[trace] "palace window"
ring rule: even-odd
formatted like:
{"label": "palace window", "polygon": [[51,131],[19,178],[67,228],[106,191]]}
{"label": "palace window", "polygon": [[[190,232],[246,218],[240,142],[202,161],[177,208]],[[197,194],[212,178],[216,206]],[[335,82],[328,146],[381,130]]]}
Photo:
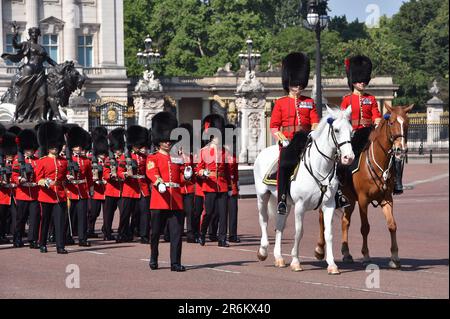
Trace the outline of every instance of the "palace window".
{"label": "palace window", "polygon": [[58,36],[56,35],[49,35],[47,34],[42,36],[42,44],[45,49],[49,55],[51,59],[52,59],[56,62],[58,62]]}
{"label": "palace window", "polygon": [[[13,41],[13,34],[7,34],[6,37],[6,53],[14,53],[18,51],[13,48],[12,39]],[[10,66],[17,65],[17,63],[12,63],[11,61],[7,60],[5,60],[6,65]],[[18,37],[18,43],[22,42],[21,41],[21,34],[19,34]]]}
{"label": "palace window", "polygon": [[79,36],[78,39],[78,60],[79,64],[85,67],[92,67],[93,65],[93,37],[91,36]]}

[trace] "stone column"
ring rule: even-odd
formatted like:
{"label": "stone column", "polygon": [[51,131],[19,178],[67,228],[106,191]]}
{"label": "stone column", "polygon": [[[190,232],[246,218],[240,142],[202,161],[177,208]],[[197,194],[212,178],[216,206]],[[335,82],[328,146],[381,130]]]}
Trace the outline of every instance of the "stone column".
{"label": "stone column", "polygon": [[78,41],[77,36],[77,28],[79,28],[79,8],[75,1],[76,0],[66,0],[62,2],[62,16],[64,23],[65,21],[63,32],[63,39],[64,57],[63,61],[77,61],[77,45]]}
{"label": "stone column", "polygon": [[152,127],[151,126],[151,121],[154,115],[159,112],[163,111],[164,107],[164,92],[134,92],[133,95],[133,99],[136,113],[137,111],[138,125],[148,128]]}
{"label": "stone column", "polygon": [[426,104],[427,108],[427,139],[428,147],[430,148],[436,143],[440,141],[440,132],[439,130],[440,118],[443,112],[443,108],[444,102],[437,96],[439,93],[439,89],[437,86],[437,81],[433,81],[433,87],[428,91],[434,96],[429,100],[428,100]]}
{"label": "stone column", "polygon": [[266,126],[265,115],[266,97],[267,93],[263,85],[256,77],[254,72],[247,71],[244,79],[237,88],[235,104],[240,117],[241,141],[239,159],[239,163],[254,163],[257,156],[266,146]]}
{"label": "stone column", "polygon": [[39,0],[27,0],[25,1],[26,9],[26,15],[27,23],[26,28],[27,30],[32,27],[38,27],[39,25]]}
{"label": "stone column", "polygon": [[75,96],[73,94],[69,100],[69,106],[66,108],[67,112],[67,123],[75,123],[87,131],[89,128],[89,103],[85,97],[81,96]]}
{"label": "stone column", "polygon": [[117,6],[116,8],[116,1],[106,0],[98,0],[97,5],[98,10],[98,14],[101,25],[99,33],[99,60],[100,66],[113,66],[117,65],[117,44],[116,40],[117,36],[117,27],[115,23]]}

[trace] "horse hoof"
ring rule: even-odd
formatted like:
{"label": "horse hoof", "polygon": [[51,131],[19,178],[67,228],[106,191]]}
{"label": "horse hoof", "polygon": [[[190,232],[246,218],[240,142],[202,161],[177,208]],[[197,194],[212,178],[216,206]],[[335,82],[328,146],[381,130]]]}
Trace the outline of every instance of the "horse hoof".
{"label": "horse hoof", "polygon": [[327,269],[328,275],[339,275],[340,273],[340,272],[337,266],[329,266]]}
{"label": "horse hoof", "polygon": [[314,255],[315,253],[315,258],[318,260],[323,260],[325,256],[324,252],[322,252],[324,251],[320,252],[318,247],[316,247],[315,250]]}
{"label": "horse hoof", "polygon": [[345,255],[343,258],[343,262],[346,263],[354,263],[353,257],[350,255]]}
{"label": "horse hoof", "polygon": [[398,260],[390,260],[389,265],[390,268],[393,269],[400,269],[401,267],[400,261]]}
{"label": "horse hoof", "polygon": [[263,261],[267,259],[267,255],[265,256],[261,254],[259,250],[258,249],[257,256],[258,260]]}
{"label": "horse hoof", "polygon": [[297,272],[303,271],[303,269],[300,264],[291,264],[290,266],[292,271]]}
{"label": "horse hoof", "polygon": [[275,267],[280,268],[284,268],[286,267],[286,263],[285,263],[284,259],[276,259],[275,262]]}

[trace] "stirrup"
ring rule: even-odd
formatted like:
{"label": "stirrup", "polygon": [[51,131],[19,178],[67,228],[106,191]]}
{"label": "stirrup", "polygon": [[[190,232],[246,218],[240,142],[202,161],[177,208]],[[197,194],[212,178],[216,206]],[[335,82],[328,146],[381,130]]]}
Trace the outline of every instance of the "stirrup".
{"label": "stirrup", "polygon": [[336,194],[335,200],[336,206],[335,208],[345,208],[350,206],[350,204],[348,200],[342,193],[343,192],[338,191]]}
{"label": "stirrup", "polygon": [[287,213],[287,206],[285,202],[284,201],[280,201],[278,204],[277,209],[278,214],[282,215],[286,215]]}

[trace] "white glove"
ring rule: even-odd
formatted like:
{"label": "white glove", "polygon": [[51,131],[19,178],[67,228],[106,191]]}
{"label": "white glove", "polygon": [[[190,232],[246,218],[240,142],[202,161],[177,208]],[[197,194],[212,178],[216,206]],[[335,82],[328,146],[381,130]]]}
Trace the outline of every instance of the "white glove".
{"label": "white glove", "polygon": [[228,197],[231,197],[232,196],[232,192],[230,189],[228,192]]}
{"label": "white glove", "polygon": [[287,140],[283,140],[281,141],[282,147],[287,147],[289,145],[289,141]]}
{"label": "white glove", "polygon": [[162,194],[166,192],[167,190],[167,188],[165,184],[163,183],[159,183],[157,187],[158,187],[158,191]]}
{"label": "white glove", "polygon": [[208,177],[209,177],[210,173],[211,172],[207,169],[206,168],[203,172],[203,176]]}
{"label": "white glove", "polygon": [[193,174],[192,168],[191,166],[187,166],[186,168],[185,166],[184,172],[184,176],[185,180],[187,180],[191,179],[191,178]]}

